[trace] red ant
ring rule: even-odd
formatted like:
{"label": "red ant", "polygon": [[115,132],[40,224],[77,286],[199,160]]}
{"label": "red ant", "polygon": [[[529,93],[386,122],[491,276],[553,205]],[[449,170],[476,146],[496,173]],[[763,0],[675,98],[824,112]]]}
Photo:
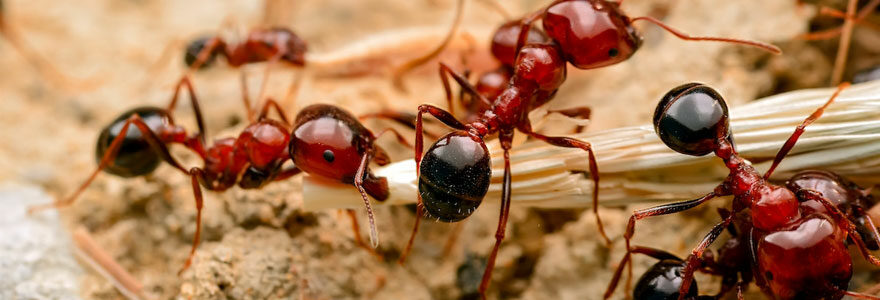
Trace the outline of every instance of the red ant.
{"label": "red ant", "polygon": [[[163,160],[190,177],[197,209],[196,220],[197,225],[190,254],[180,273],[189,267],[200,240],[201,224],[201,211],[203,206],[202,187],[214,191],[224,191],[236,185],[244,189],[258,189],[271,182],[285,180],[303,171],[329,180],[352,184],[359,190],[364,200],[371,227],[371,240],[374,248],[379,244],[371,207],[367,194],[380,201],[389,197],[386,178],[374,176],[367,166],[371,160],[383,165],[390,162],[387,153],[374,143],[378,137],[362,125],[354,116],[335,106],[318,104],[303,108],[297,116],[294,123],[290,123],[282,108],[272,98],[266,101],[256,118],[251,111],[248,97],[243,97],[250,123],[236,138],[226,138],[215,140],[212,146],[206,148],[204,123],[196,94],[188,77],[184,77],[177,85],[168,108],[140,107],[125,112],[103,129],[98,139],[97,154],[99,165],[83,184],[70,196],[51,203],[30,208],[30,212],[53,207],[58,208],[71,205],[101,171],[126,178],[151,174]],[[182,127],[175,124],[172,112],[177,102],[179,90],[186,86],[199,130],[191,135]],[[205,166],[186,169],[169,153],[169,144],[181,144],[202,158]],[[273,107],[281,120],[268,119],[268,113]],[[392,132],[405,144],[403,137],[391,128],[382,132]],[[287,160],[293,160],[295,166],[283,167]],[[362,245],[357,231],[354,239]],[[350,212],[355,226],[354,214]]]}
{"label": "red ant", "polygon": [[[743,268],[749,266],[756,282],[766,294],[782,299],[825,298],[838,299],[845,295],[868,299],[880,298],[846,290],[852,273],[852,260],[846,248],[847,240],[853,241],[871,264],[880,265],[880,260],[869,253],[869,248],[862,236],[864,230],[870,231],[875,241],[880,240],[880,234],[870,218],[865,217],[863,205],[871,204],[850,198],[853,186],[830,173],[802,173],[791,180],[787,186],[772,184],[768,180],[773,171],[792,148],[806,127],[820,117],[825,110],[848,84],[841,85],[825,104],[809,116],[792,134],[777,154],[770,168],[763,176],[736,153],[730,134],[726,102],[716,91],[702,84],[692,83],[674,88],[663,97],[655,110],[654,119],[655,130],[660,138],[670,149],[687,155],[702,156],[713,152],[723,160],[730,173],[726,179],[710,193],[694,200],[673,203],[635,211],[628,222],[624,236],[628,250],[624,261],[629,261],[632,252],[630,244],[636,221],[653,216],[670,214],[690,209],[718,196],[734,195],[731,213],[722,214],[723,221],[715,226],[692,252],[685,262],[677,299],[683,299],[689,290],[693,279],[693,274],[700,266],[707,248],[730,224],[747,237],[748,251],[750,260],[739,264]],[[814,260],[806,264],[808,257],[822,257],[821,261]],[[863,220],[863,225],[857,225],[852,219]]]}
{"label": "red ant", "polygon": [[296,66],[303,66],[305,62],[306,43],[290,29],[275,27],[251,30],[243,42],[236,44],[228,44],[220,36],[206,37],[195,39],[187,46],[184,58],[186,65],[193,69],[198,69],[210,66],[217,56],[221,55],[226,58],[228,64],[235,67],[250,63],[263,62],[275,63],[280,60]]}
{"label": "red ant", "polygon": [[[552,137],[533,132],[528,117],[528,112],[548,102],[566,78],[566,60],[579,69],[597,68],[622,62],[631,56],[641,44],[641,38],[631,25],[633,21],[644,20],[657,24],[680,38],[687,40],[720,41],[754,46],[775,53],[781,53],[777,47],[757,42],[723,38],[688,36],[650,17],[628,18],[619,8],[619,4],[600,0],[557,0],[544,9],[530,15],[520,22],[520,29],[514,48],[509,43],[493,42],[501,54],[512,50],[515,55],[498,55],[503,59],[514,56],[513,75],[503,90],[494,99],[484,97],[463,77],[442,63],[440,68],[448,103],[452,99],[447,76],[451,76],[465,91],[487,108],[466,124],[456,119],[453,113],[432,105],[420,105],[416,128],[415,158],[419,177],[419,203],[413,233],[399,261],[404,261],[410,250],[424,210],[439,220],[451,223],[465,219],[479,206],[488,189],[491,176],[488,151],[484,143],[485,136],[497,134],[504,153],[505,168],[504,172],[500,216],[495,236],[496,242],[490,254],[479,291],[485,297],[497,253],[504,236],[510,206],[511,182],[509,155],[515,130],[556,146],[582,149],[587,152],[591,177],[593,181],[593,206],[601,236],[609,246],[611,241],[604,232],[598,211],[599,171],[591,145],[587,142],[567,137]],[[422,116],[427,112],[455,130],[441,138],[430,147],[423,158]],[[532,24],[538,18],[542,19],[549,40],[544,43],[528,43]]]}

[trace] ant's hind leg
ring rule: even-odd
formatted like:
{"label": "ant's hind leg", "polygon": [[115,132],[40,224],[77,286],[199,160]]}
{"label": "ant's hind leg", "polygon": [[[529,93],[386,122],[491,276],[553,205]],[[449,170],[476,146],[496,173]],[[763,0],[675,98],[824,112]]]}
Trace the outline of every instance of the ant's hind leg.
{"label": "ant's hind leg", "polygon": [[178,276],[183,272],[190,267],[196,250],[200,242],[201,222],[203,203],[203,197],[200,185],[200,180],[204,182],[204,171],[197,167],[190,170],[191,182],[197,211],[196,216],[196,230],[193,238],[192,247],[189,255],[182,268],[178,272]]}
{"label": "ant's hind leg", "polygon": [[78,197],[93,181],[100,172],[112,164],[114,160],[117,156],[125,137],[132,124],[138,127],[145,139],[150,145],[152,149],[158,153],[165,161],[183,172],[187,172],[180,163],[173,158],[165,145],[143,121],[139,116],[135,114],[128,118],[121,128],[119,133],[110,144],[100,161],[98,166],[92,173],[77,189],[74,193],[67,197],[48,204],[39,205],[33,206],[28,208],[28,213],[34,213],[38,211],[50,208],[58,208],[71,205]]}

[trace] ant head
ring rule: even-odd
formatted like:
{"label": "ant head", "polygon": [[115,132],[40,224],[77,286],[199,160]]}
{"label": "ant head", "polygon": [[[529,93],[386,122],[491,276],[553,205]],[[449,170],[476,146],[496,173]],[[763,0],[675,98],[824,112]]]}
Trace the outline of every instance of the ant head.
{"label": "ant head", "polygon": [[268,173],[281,165],[281,163],[288,157],[285,157],[290,137],[287,126],[280,122],[269,119],[263,119],[246,127],[236,140],[236,149],[240,149],[244,151],[252,168],[263,173]]}
{"label": "ant head", "polygon": [[[184,62],[188,67],[192,67],[196,62],[200,53],[204,50],[207,45],[214,37],[212,36],[208,36],[204,37],[201,37],[192,41],[187,45],[184,57]],[[208,55],[207,59],[200,64],[199,69],[204,69],[211,66],[221,52],[220,47],[215,47]]]}
{"label": "ant head", "polygon": [[[664,259],[655,264],[640,277],[633,291],[633,299],[678,299],[679,294],[679,290],[683,281],[683,277],[684,261],[673,259]],[[685,299],[696,299],[698,294],[697,282],[692,282]]]}
{"label": "ant head", "polygon": [[566,59],[574,66],[581,69],[592,69],[612,65],[628,59],[641,46],[642,39],[631,25],[630,19],[624,15],[616,3],[600,0],[559,0],[548,6],[543,16],[543,25],[548,36],[552,38],[559,44]]}
{"label": "ant head", "polygon": [[479,206],[489,187],[491,176],[491,170],[489,152],[482,139],[472,136],[464,131],[454,131],[437,140],[426,152],[420,164],[419,189],[425,209],[430,215],[444,222],[456,222],[467,218]]}
{"label": "ant head", "polygon": [[[149,174],[158,167],[162,160],[159,155],[155,152],[137,127],[131,124],[112,164],[106,167],[103,171],[122,177],[131,177]],[[112,141],[116,138],[129,117],[136,114],[146,123],[149,128],[155,132],[165,124],[169,122],[169,117],[165,110],[154,107],[140,107],[125,112],[102,130],[97,140],[96,153],[96,158],[99,162],[109,148]]]}
{"label": "ant head", "polygon": [[372,145],[373,135],[349,113],[335,106],[322,104],[316,104],[303,108],[296,117],[295,125],[288,149],[290,156],[298,168],[310,174],[348,183],[352,183],[359,166],[363,155]]}
{"label": "ant head", "polygon": [[560,55],[559,49],[556,45],[548,44],[527,44],[518,52],[514,73],[514,82],[520,82],[527,81],[533,83],[538,90],[543,91],[555,91],[564,81],[566,77],[566,64]]}
{"label": "ant head", "polygon": [[713,152],[718,146],[718,140],[729,138],[729,126],[728,109],[724,100],[715,90],[703,84],[697,83],[688,83],[675,88],[664,95],[656,108],[653,119],[655,131],[660,138],[668,147],[677,152],[689,155],[700,156]]}
{"label": "ant head", "polygon": [[[522,25],[522,20],[514,20],[506,23],[497,29],[493,36],[491,46],[491,51],[493,55],[497,59],[505,66],[513,66],[516,59],[516,49]],[[524,44],[546,44],[551,42],[550,38],[542,31],[534,27],[530,27],[529,33]]]}

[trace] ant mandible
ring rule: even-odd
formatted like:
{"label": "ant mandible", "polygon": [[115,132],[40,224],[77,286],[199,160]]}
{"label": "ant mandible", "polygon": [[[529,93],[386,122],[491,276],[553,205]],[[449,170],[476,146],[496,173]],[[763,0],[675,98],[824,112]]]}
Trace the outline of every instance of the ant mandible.
{"label": "ant mandible", "polygon": [[[688,36],[650,17],[628,18],[619,8],[619,4],[600,0],[557,0],[544,9],[534,13],[522,20],[515,44],[497,42],[496,57],[509,61],[510,56],[514,58],[512,77],[497,97],[491,99],[484,97],[463,77],[441,62],[440,71],[448,103],[452,98],[447,76],[451,77],[470,95],[487,108],[468,123],[458,121],[452,112],[427,104],[419,106],[416,128],[415,157],[419,179],[419,203],[413,232],[400,260],[404,261],[410,250],[424,210],[437,219],[448,222],[460,221],[469,216],[480,204],[488,189],[491,174],[488,151],[483,138],[497,133],[504,155],[505,166],[502,189],[501,210],[495,236],[496,242],[489,256],[487,267],[480,286],[480,294],[485,296],[498,250],[503,239],[510,206],[511,182],[509,155],[515,130],[556,146],[581,149],[587,152],[593,188],[592,200],[600,234],[609,246],[611,242],[604,231],[598,212],[599,171],[591,145],[587,142],[568,137],[552,137],[533,132],[528,116],[528,112],[548,102],[566,78],[566,61],[581,69],[591,69],[619,63],[631,57],[642,41],[630,23],[640,20],[653,22],[682,39],[688,40],[728,42],[753,46],[778,54],[780,50],[774,46],[752,41],[723,38]],[[441,138],[430,147],[423,158],[422,116],[426,112],[455,130]],[[541,17],[548,39],[535,38],[538,42],[530,43],[531,23]]]}
{"label": "ant mandible", "polygon": [[[662,141],[673,150],[687,155],[700,156],[713,153],[723,160],[730,173],[726,179],[710,193],[697,199],[673,203],[635,211],[628,222],[624,236],[628,250],[637,220],[652,216],[671,214],[695,207],[715,197],[733,195],[732,211],[723,218],[690,254],[686,261],[678,298],[683,299],[693,280],[693,275],[704,253],[725,228],[732,224],[748,233],[755,281],[765,293],[781,299],[826,298],[838,299],[845,295],[869,299],[879,298],[846,290],[852,273],[852,260],[846,248],[847,239],[855,243],[865,258],[873,264],[880,265],[880,260],[871,254],[856,225],[851,219],[858,216],[844,211],[845,203],[833,203],[835,198],[828,188],[817,184],[834,178],[810,174],[798,177],[787,186],[776,185],[767,181],[773,171],[792,148],[806,127],[820,117],[847,84],[841,85],[825,104],[808,117],[786,141],[763,176],[737,153],[730,135],[726,103],[717,91],[698,83],[689,83],[673,89],[664,96],[655,110],[654,119],[655,130]],[[863,218],[876,241],[880,234],[870,218]],[[812,260],[810,264],[803,264],[808,257],[823,257],[821,261]]]}
{"label": "ant mandible", "polygon": [[[182,77],[167,108],[140,107],[125,112],[103,129],[98,139],[96,154],[100,164],[72,195],[48,204],[31,207],[29,213],[53,207],[58,208],[71,205],[101,171],[126,178],[150,174],[164,161],[190,177],[196,205],[196,229],[191,251],[179,274],[190,266],[200,240],[203,200],[201,188],[216,191],[224,191],[236,185],[243,189],[258,189],[271,182],[285,180],[303,171],[327,179],[352,184],[358,189],[364,200],[371,227],[371,240],[374,248],[379,242],[368,194],[379,201],[388,198],[388,185],[384,177],[376,177],[369,170],[368,163],[375,160],[379,164],[390,163],[387,153],[374,143],[378,136],[374,135],[347,112],[332,105],[311,105],[301,110],[292,125],[278,103],[271,99],[266,100],[256,117],[251,111],[248,96],[243,97],[250,123],[236,138],[226,138],[215,140],[212,146],[206,148],[204,123],[196,94],[188,77]],[[187,88],[199,131],[191,135],[182,127],[175,124],[172,112],[177,103],[179,92],[183,86]],[[204,166],[186,169],[170,153],[167,147],[172,144],[181,144],[202,158]],[[353,213],[349,212],[355,229],[355,241],[362,245]],[[281,121],[267,118],[271,108],[276,109]],[[387,129],[381,133],[393,132],[404,145],[406,140],[393,129]],[[292,160],[296,166],[282,167],[287,160]]]}

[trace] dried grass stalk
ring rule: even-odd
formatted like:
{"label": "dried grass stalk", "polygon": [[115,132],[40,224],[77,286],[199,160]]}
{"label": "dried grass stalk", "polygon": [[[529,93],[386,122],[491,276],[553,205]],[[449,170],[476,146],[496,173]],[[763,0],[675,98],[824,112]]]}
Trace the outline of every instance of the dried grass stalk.
{"label": "dried grass stalk", "polygon": [[[709,191],[726,177],[727,171],[720,160],[713,156],[695,157],[678,154],[668,149],[656,136],[651,124],[575,135],[592,143],[595,149],[601,173],[600,202],[606,206],[623,205],[630,203],[692,198]],[[822,169],[837,172],[862,183],[873,183],[880,173],[880,80],[853,86],[844,91],[819,120],[809,126],[792,151],[775,172],[773,179],[783,181],[797,171],[808,169]],[[541,207],[589,207],[592,182],[585,174],[588,168],[586,155],[580,150],[553,147],[541,142],[530,141],[515,147],[511,155],[513,186],[512,201],[518,205]],[[835,89],[825,88],[790,92],[761,99],[731,109],[731,125],[739,152],[754,163],[758,170],[766,170],[778,150],[800,122],[828,99]],[[306,176],[303,189],[304,208],[308,210],[361,207],[360,199],[353,186],[330,184]],[[392,197],[379,205],[415,203],[417,190],[414,160],[405,160],[373,169],[377,175],[388,177]],[[500,146],[494,141],[487,144],[492,152],[493,179],[485,201],[499,201],[503,164]]]}

